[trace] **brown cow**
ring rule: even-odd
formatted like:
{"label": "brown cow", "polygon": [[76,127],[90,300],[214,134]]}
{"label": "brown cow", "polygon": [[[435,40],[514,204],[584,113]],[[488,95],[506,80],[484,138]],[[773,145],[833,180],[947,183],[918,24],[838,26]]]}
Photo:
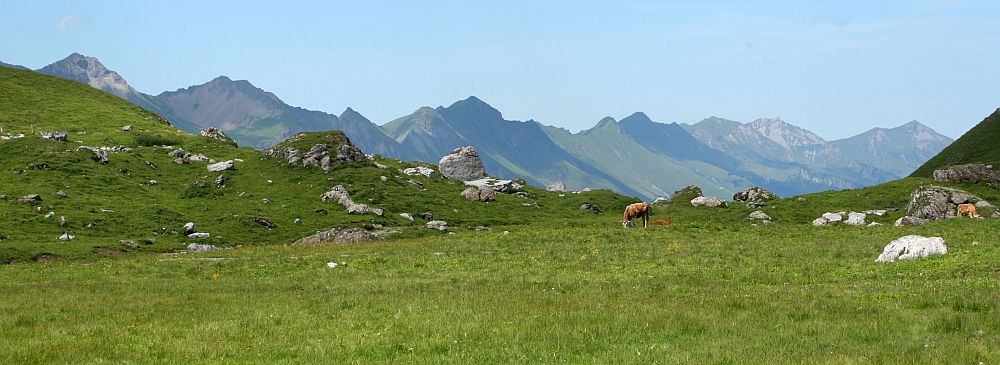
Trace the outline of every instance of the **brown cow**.
{"label": "brown cow", "polygon": [[625,228],[634,227],[633,219],[638,218],[642,218],[645,229],[648,225],[649,217],[651,210],[648,203],[642,202],[628,205],[624,212],[622,223]]}
{"label": "brown cow", "polygon": [[964,216],[968,216],[971,218],[978,218],[980,217],[977,212],[974,204],[958,204],[958,217]]}

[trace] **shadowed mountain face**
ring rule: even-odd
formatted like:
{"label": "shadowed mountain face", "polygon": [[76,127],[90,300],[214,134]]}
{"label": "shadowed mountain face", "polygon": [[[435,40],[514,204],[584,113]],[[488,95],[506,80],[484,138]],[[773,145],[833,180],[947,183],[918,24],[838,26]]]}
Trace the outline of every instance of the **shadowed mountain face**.
{"label": "shadowed mountain face", "polygon": [[891,129],[875,128],[859,135],[844,139],[830,142],[835,146],[856,160],[868,165],[891,173],[899,177],[907,176],[928,160],[952,143],[952,139],[943,135],[916,121],[912,121],[901,126]]}
{"label": "shadowed mountain face", "polygon": [[911,176],[918,177],[932,177],[934,170],[946,168],[952,165],[976,163],[996,166],[1000,166],[1000,148],[997,148],[997,141],[1000,141],[1000,109],[998,109],[982,121],[913,172]]}

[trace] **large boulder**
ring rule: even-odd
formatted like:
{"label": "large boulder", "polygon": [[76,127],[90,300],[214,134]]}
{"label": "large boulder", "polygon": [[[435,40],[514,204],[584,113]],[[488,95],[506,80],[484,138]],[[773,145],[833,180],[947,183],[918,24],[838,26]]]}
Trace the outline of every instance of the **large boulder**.
{"label": "large boulder", "polygon": [[909,216],[926,220],[938,220],[957,216],[957,207],[959,204],[974,203],[981,201],[978,197],[964,191],[951,188],[936,186],[925,186],[917,188],[911,195],[911,199],[906,208],[906,216]]}
{"label": "large boulder", "polygon": [[293,243],[298,244],[337,243],[359,243],[373,240],[374,236],[367,230],[356,228],[349,228],[343,229],[333,228],[326,231],[318,231],[314,234],[300,239]]}
{"label": "large boulder", "polygon": [[945,240],[940,237],[925,237],[917,235],[909,235],[894,240],[887,245],[875,261],[878,262],[892,262],[898,260],[914,259],[926,257],[935,254],[943,254],[947,253],[947,245]]}
{"label": "large boulder", "polygon": [[700,196],[691,200],[691,204],[694,206],[717,207],[724,206],[726,202],[717,197],[710,197]]}
{"label": "large boulder", "polygon": [[749,214],[748,219],[750,220],[754,220],[771,221],[772,219],[771,217],[764,212],[760,210],[757,210]]}
{"label": "large boulder", "polygon": [[488,177],[482,161],[476,149],[471,146],[463,146],[442,157],[439,162],[439,169],[442,175],[448,179],[465,181],[481,179]]}
{"label": "large boulder", "polygon": [[867,224],[867,216],[865,213],[849,212],[846,220],[844,220],[844,223],[850,225],[856,225],[858,226]]}
{"label": "large boulder", "polygon": [[432,220],[434,221],[430,221],[425,224],[426,228],[433,229],[435,229],[441,231],[447,230],[447,222],[438,220]]}
{"label": "large boulder", "polygon": [[977,183],[981,181],[993,184],[1000,183],[1000,173],[989,166],[981,164],[966,164],[962,165],[951,166],[947,169],[935,170],[933,173],[933,179],[938,182],[957,183],[961,183],[968,182]]}
{"label": "large boulder", "polygon": [[735,193],[733,197],[734,202],[735,201],[760,202],[772,200],[778,198],[775,194],[763,188],[759,187],[753,187],[744,191]]}
{"label": "large boulder", "polygon": [[[351,144],[345,144],[338,147],[337,146],[336,161],[341,162],[353,163],[358,162],[364,162],[368,161],[368,158],[362,150],[356,146]],[[328,167],[324,170],[328,170]]]}

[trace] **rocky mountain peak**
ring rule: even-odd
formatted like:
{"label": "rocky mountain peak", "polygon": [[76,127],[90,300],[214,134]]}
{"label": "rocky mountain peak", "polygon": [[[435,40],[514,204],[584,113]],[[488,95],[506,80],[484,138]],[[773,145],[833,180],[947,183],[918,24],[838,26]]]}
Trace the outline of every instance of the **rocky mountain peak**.
{"label": "rocky mountain peak", "polygon": [[809,131],[786,122],[779,118],[760,118],[745,125],[786,149],[791,149],[804,146],[825,144],[827,142],[817,135]]}
{"label": "rocky mountain peak", "polygon": [[502,120],[501,112],[482,100],[474,96],[469,96],[471,97],[456,102],[443,110],[456,115],[462,115],[467,117],[474,116],[478,118],[483,118],[497,120]]}
{"label": "rocky mountain peak", "polygon": [[37,70],[37,72],[83,83],[126,99],[137,92],[118,73],[107,68],[96,58],[87,56],[74,52],[62,60],[56,62]]}

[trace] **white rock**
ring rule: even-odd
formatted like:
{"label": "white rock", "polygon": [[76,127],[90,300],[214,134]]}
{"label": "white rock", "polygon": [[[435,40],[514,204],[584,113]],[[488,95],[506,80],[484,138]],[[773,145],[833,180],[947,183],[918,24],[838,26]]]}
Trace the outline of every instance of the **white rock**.
{"label": "white rock", "polygon": [[400,213],[399,215],[403,218],[408,220],[409,221],[414,221],[414,219],[412,215],[408,213]]}
{"label": "white rock", "polygon": [[691,204],[694,206],[719,207],[725,203],[719,198],[717,197],[710,197],[700,196],[691,200]]}
{"label": "white rock", "polygon": [[337,263],[333,262],[328,262],[327,265],[327,267],[333,269],[331,268],[335,268],[339,265]]}
{"label": "white rock", "polygon": [[863,213],[868,214],[870,214],[881,217],[884,217],[888,215],[888,211],[886,210],[867,210]]}
{"label": "white rock", "polygon": [[183,227],[183,231],[185,235],[189,235],[195,232],[195,224],[192,222],[187,222]]}
{"label": "white rock", "polygon": [[216,246],[212,245],[192,243],[186,247],[187,252],[191,253],[202,252],[206,252],[211,251],[220,250],[220,248]]}
{"label": "white rock", "polygon": [[423,166],[416,166],[418,167],[408,168],[401,171],[403,174],[411,176],[421,175],[432,179],[436,177],[436,173],[433,169]]}
{"label": "white rock", "polygon": [[925,237],[917,235],[908,235],[895,240],[886,246],[875,262],[892,262],[898,259],[913,259],[926,257],[935,254],[943,254],[947,253],[947,245],[945,240],[940,237]]}
{"label": "white rock", "polygon": [[814,220],[812,223],[815,226],[820,226],[825,225],[829,223],[829,220],[826,219],[822,217]]}
{"label": "white rock", "polygon": [[208,165],[207,168],[209,172],[218,172],[228,170],[232,170],[234,166],[234,160],[229,160],[227,161],[219,162]]}
{"label": "white rock", "polygon": [[827,212],[822,215],[822,217],[830,223],[841,222],[843,219],[843,215],[840,213],[833,213]]}
{"label": "white rock", "polygon": [[515,183],[511,180],[506,180],[491,178],[483,178],[485,179],[470,180],[462,182],[464,185],[476,187],[480,189],[491,188],[497,192],[506,193],[512,193],[516,191],[521,190],[523,186]]}
{"label": "white rock", "polygon": [[195,233],[188,234],[189,239],[190,238],[199,239],[206,239],[211,237],[210,233],[199,232],[195,232]]}
{"label": "white rock", "polygon": [[156,180],[150,180],[148,181],[149,185],[157,185],[158,183],[158,181]]}
{"label": "white rock", "polygon": [[867,225],[869,227],[873,227],[882,226],[882,224],[877,222],[872,222]]}
{"label": "white rock", "polygon": [[65,233],[57,238],[59,239],[57,240],[66,241],[70,241],[75,239],[75,236],[67,233]]}
{"label": "white rock", "polygon": [[447,229],[447,222],[438,220],[434,220],[426,223],[426,227],[432,229],[436,229],[440,231],[448,230]]}
{"label": "white rock", "polygon": [[53,217],[55,214],[55,212],[51,211],[44,216],[45,220],[46,219]]}
{"label": "white rock", "polygon": [[751,220],[759,220],[770,221],[773,219],[761,210],[757,210],[749,214],[748,219]]}
{"label": "white rock", "polygon": [[380,180],[383,182],[387,182],[388,180],[388,178],[387,177],[383,175],[384,176],[380,176]]}
{"label": "white rock", "polygon": [[847,219],[843,222],[850,225],[863,225],[867,224],[867,217],[865,213],[850,212]]}

